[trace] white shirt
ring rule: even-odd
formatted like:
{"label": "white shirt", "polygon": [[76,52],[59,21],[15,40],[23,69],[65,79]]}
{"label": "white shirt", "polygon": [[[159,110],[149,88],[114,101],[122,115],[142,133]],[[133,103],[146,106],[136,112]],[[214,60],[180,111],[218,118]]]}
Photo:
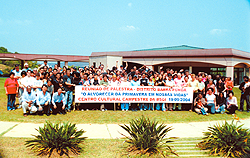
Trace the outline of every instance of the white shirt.
{"label": "white shirt", "polygon": [[209,95],[208,93],[206,96],[207,101],[208,105],[210,103],[214,103],[214,99],[217,97],[213,94]]}
{"label": "white shirt", "polygon": [[28,86],[34,86],[35,78],[33,77],[29,77],[27,76],[23,78],[23,80],[22,84],[27,87]]}

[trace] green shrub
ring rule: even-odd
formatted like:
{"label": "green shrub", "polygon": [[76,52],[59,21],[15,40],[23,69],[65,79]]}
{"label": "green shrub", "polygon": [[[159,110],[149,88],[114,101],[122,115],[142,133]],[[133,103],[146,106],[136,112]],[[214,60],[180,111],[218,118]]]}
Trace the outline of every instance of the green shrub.
{"label": "green shrub", "polygon": [[225,121],[225,123],[221,125],[214,125],[213,127],[209,127],[208,129],[209,131],[204,133],[205,136],[201,142],[197,144],[198,147],[204,150],[209,150],[210,155],[219,155],[225,157],[249,157],[250,155],[250,140],[249,142],[250,136],[249,129],[245,129],[241,127],[244,125],[237,126],[237,122],[235,125],[234,120],[233,120],[231,124],[230,124]]}
{"label": "green shrub", "polygon": [[169,131],[173,129],[163,124],[159,124],[159,123],[155,121],[152,121],[148,118],[146,118],[143,116],[138,119],[132,119],[132,120],[129,124],[129,126],[124,124],[125,125],[120,125],[124,130],[128,132],[129,136],[123,134],[121,134],[127,138],[126,142],[129,144],[128,149],[127,147],[128,152],[135,154],[145,154],[147,155],[158,154],[160,153],[164,157],[171,153],[172,154],[174,154],[178,156],[171,148],[167,143],[172,142],[164,138]]}
{"label": "green shrub", "polygon": [[43,156],[48,155],[48,157],[58,155],[63,156],[64,154],[69,157],[69,154],[79,154],[82,150],[81,143],[84,141],[85,137],[80,137],[85,131],[81,130],[77,131],[76,126],[75,124],[68,123],[58,124],[60,123],[53,124],[49,122],[46,121],[43,128],[39,127],[39,130],[36,129],[40,134],[36,136],[34,134],[35,138],[35,139],[27,141],[26,142],[27,147],[31,147],[35,152],[38,152],[38,155]]}

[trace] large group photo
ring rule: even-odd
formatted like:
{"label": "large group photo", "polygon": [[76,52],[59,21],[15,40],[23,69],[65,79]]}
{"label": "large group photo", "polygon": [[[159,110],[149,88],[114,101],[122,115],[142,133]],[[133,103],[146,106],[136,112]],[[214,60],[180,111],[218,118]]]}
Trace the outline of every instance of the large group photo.
{"label": "large group photo", "polygon": [[[104,64],[100,64],[97,68],[93,66],[80,68],[73,67],[69,68],[65,66],[62,68],[57,65],[49,66],[46,59],[43,64],[38,68],[30,69],[27,63],[24,64],[24,68],[20,70],[20,65],[16,64],[10,74],[9,78],[5,81],[4,85],[7,97],[7,111],[18,109],[22,109],[25,117],[30,114],[35,115],[65,114],[74,110],[86,111],[91,110],[99,110],[104,111],[108,110],[135,111],[139,110],[142,111],[150,110],[165,111],[179,111],[184,110],[203,115],[216,114],[214,113],[225,114],[235,114],[235,110],[250,112],[249,101],[250,84],[248,75],[243,77],[244,81],[238,87],[241,91],[241,97],[237,99],[234,95],[233,89],[234,85],[231,77],[221,76],[220,74],[212,75],[205,72],[200,72],[197,74],[190,74],[188,70],[181,69],[178,71],[168,68],[164,69],[160,67],[159,71],[153,71],[146,66],[138,67],[134,66],[128,71],[128,65],[127,61],[122,65],[113,66],[111,70],[106,68]],[[181,96],[183,101],[179,103],[179,97],[170,99],[171,93],[164,93],[160,98],[151,102],[139,100],[140,96],[144,94],[148,98],[146,93],[140,93],[133,89],[129,91],[136,92],[131,94],[137,98],[133,100],[125,99],[121,102],[118,100],[102,102],[102,100],[96,100],[88,101],[86,94],[80,98],[85,101],[80,102],[75,96],[79,95],[80,91],[75,91],[75,86],[88,87],[114,87],[146,87],[154,89],[156,87],[168,87],[169,89],[160,90],[166,92],[171,91],[175,88],[184,89],[191,86],[191,95],[187,96]],[[14,104],[17,98],[20,105]],[[107,89],[103,88],[102,92],[107,92]],[[83,90],[88,94],[88,88]],[[111,97],[110,93],[105,97]],[[238,100],[240,100],[240,105],[238,105]],[[243,105],[246,100],[246,106]],[[125,98],[129,97],[126,94]]]}
{"label": "large group photo", "polygon": [[48,0],[34,1],[2,0],[0,14],[0,158],[39,158],[43,157],[54,158],[60,157],[85,158],[157,158],[161,157],[216,158],[250,158],[250,6],[250,0],[211,0],[207,1],[191,0],[158,1],[142,0],[116,1],[112,0],[98,1],[74,1],[66,0],[54,1]]}

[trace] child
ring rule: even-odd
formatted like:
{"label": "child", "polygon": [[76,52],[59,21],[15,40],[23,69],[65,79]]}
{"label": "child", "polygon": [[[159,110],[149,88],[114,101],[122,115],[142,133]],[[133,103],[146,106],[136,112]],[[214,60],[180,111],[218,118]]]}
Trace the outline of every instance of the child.
{"label": "child", "polygon": [[205,115],[209,115],[208,114],[205,109],[203,103],[202,104],[201,99],[198,99],[198,101],[196,103],[197,108],[199,108],[201,112],[201,114]]}

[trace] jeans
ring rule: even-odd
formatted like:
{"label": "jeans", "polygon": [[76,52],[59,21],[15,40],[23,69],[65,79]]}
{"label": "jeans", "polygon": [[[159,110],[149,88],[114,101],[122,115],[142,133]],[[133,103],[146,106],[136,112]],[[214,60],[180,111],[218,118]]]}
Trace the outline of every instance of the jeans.
{"label": "jeans", "polygon": [[15,110],[15,104],[16,94],[8,94],[7,97],[8,101],[7,102],[7,110]]}
{"label": "jeans", "polygon": [[225,105],[223,104],[222,106],[221,104],[217,110],[215,110],[215,112],[220,113],[226,112],[225,111]]}
{"label": "jeans", "polygon": [[166,110],[165,105],[165,103],[157,103],[156,106],[156,110],[158,110],[162,109],[162,111],[165,111]]}
{"label": "jeans", "polygon": [[209,103],[207,106],[209,107],[212,114],[216,113],[215,112],[215,104],[213,103]]}
{"label": "jeans", "polygon": [[65,94],[66,105],[65,106],[65,110],[70,110],[71,108],[71,107],[73,100],[73,91],[67,91]]}
{"label": "jeans", "polygon": [[148,110],[153,110],[153,103],[148,103]]}
{"label": "jeans", "polygon": [[249,95],[241,95],[240,102],[240,110],[244,111],[242,110],[244,110],[243,106],[244,108],[244,100],[246,100],[246,104],[247,104],[246,110],[249,111],[250,110],[250,106],[249,103],[250,105],[249,100]]}
{"label": "jeans", "polygon": [[178,105],[178,110],[181,111],[182,104],[180,103],[173,103],[173,110],[175,110],[177,105]]}
{"label": "jeans", "polygon": [[121,103],[121,109],[124,110],[128,110],[129,108],[129,103]]}

